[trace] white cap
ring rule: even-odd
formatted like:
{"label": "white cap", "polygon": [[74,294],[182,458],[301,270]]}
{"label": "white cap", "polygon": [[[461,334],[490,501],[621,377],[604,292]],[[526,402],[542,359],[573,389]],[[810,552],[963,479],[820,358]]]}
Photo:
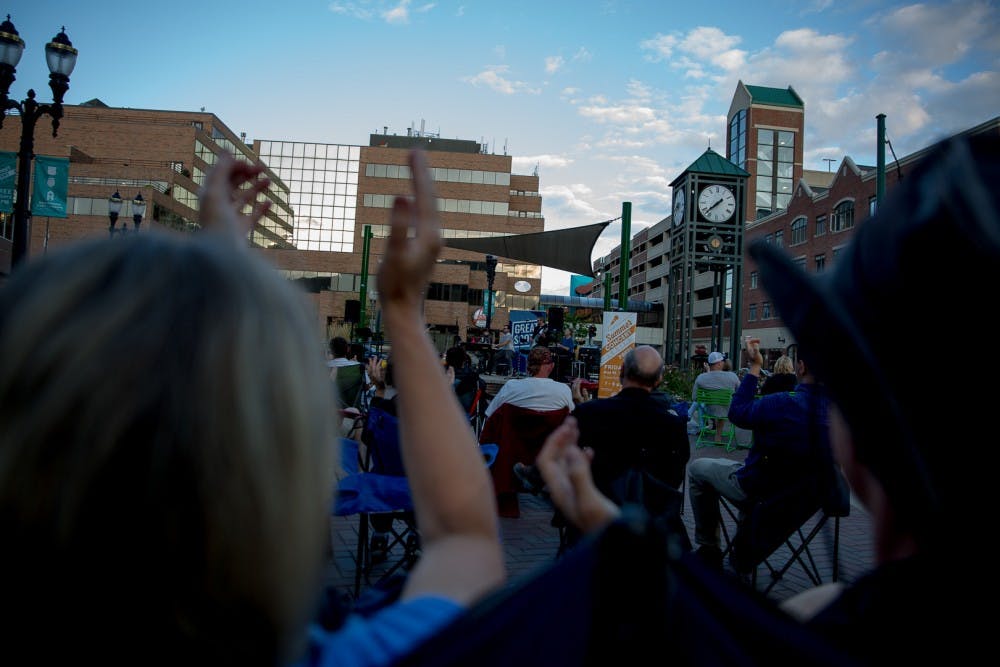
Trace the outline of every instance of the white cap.
{"label": "white cap", "polygon": [[708,362],[710,365],[724,361],[725,358],[723,354],[717,351],[712,351],[708,356]]}

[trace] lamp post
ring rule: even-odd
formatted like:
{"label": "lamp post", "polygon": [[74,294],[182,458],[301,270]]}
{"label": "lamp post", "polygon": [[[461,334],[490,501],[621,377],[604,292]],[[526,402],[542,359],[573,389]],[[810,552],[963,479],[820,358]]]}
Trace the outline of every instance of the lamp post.
{"label": "lamp post", "polygon": [[134,233],[138,233],[140,225],[146,210],[146,204],[140,192],[132,201],[133,222],[134,226]]}
{"label": "lamp post", "polygon": [[497,257],[488,253],[485,258],[486,264],[486,275],[487,279],[488,295],[486,317],[486,327],[488,334],[490,333],[494,304],[493,291],[497,262]]}
{"label": "lamp post", "polygon": [[110,223],[109,228],[109,237],[113,238],[116,231],[116,225],[123,203],[123,201],[118,191],[117,191],[108,199],[108,214]]}
{"label": "lamp post", "polygon": [[24,49],[24,43],[7,14],[7,20],[0,24],[0,128],[8,110],[17,109],[20,113],[22,128],[18,158],[18,166],[11,263],[13,267],[26,257],[30,233],[29,189],[35,127],[38,120],[47,113],[52,118],[53,136],[56,136],[63,113],[62,101],[69,86],[69,77],[75,67],[78,51],[72,45],[63,28],[45,47],[46,60],[50,71],[49,85],[53,95],[53,104],[37,104],[34,90],[28,90],[26,98],[19,102],[8,98],[9,89],[15,78],[16,68]]}

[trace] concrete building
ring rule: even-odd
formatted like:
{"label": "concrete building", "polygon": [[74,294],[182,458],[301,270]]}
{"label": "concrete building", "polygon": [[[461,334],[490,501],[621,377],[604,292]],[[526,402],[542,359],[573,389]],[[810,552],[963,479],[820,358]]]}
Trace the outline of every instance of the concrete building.
{"label": "concrete building", "polygon": [[[347,302],[360,299],[365,227],[371,228],[365,310],[371,330],[379,323],[375,275],[381,259],[393,197],[409,193],[407,154],[411,146],[425,148],[439,198],[444,236],[462,238],[539,232],[544,230],[538,176],[512,174],[512,156],[491,154],[478,142],[446,139],[410,129],[406,135],[371,134],[368,146],[259,140],[249,144],[211,113],[110,108],[96,99],[80,106],[67,105],[57,138],[41,122],[35,134],[35,154],[69,158],[68,217],[32,220],[28,260],[69,241],[92,236],[109,236],[109,198],[117,191],[124,201],[116,231],[128,224],[128,233],[133,233],[131,202],[139,193],[148,206],[141,228],[188,230],[198,228],[197,193],[209,168],[223,151],[265,166],[273,183],[266,196],[273,202],[265,220],[252,231],[249,240],[264,256],[307,290],[317,307],[317,325],[326,333],[350,321]],[[445,247],[432,278],[425,313],[442,345],[456,334],[466,338],[486,295],[485,255]],[[494,330],[506,323],[508,310],[538,308],[542,267],[499,257],[494,284]],[[11,214],[0,214],[0,274],[10,272]],[[0,131],[0,150],[17,151],[20,124],[8,121]]]}

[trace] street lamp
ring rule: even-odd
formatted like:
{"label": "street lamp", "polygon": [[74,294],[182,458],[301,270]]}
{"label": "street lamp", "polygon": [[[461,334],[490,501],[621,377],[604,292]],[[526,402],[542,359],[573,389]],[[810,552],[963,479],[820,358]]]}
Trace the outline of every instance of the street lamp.
{"label": "street lamp", "polygon": [[132,203],[134,229],[134,233],[138,233],[141,222],[146,210],[146,204],[140,192],[138,193]]}
{"label": "street lamp", "polygon": [[63,28],[45,47],[46,60],[50,73],[49,85],[53,94],[53,104],[37,104],[34,89],[29,89],[26,98],[20,102],[8,98],[9,89],[15,78],[16,68],[24,49],[24,42],[11,22],[9,13],[6,20],[0,24],[0,128],[8,110],[17,109],[20,113],[22,128],[19,152],[11,263],[14,267],[26,256],[30,229],[29,189],[35,125],[42,116],[47,114],[52,117],[53,136],[56,136],[63,113],[62,101],[69,86],[69,77],[75,67],[78,51],[72,45]]}
{"label": "street lamp", "polygon": [[487,332],[490,332],[494,305],[493,291],[497,262],[497,257],[488,253],[485,258],[486,264],[486,272],[488,292],[486,319],[486,326]]}
{"label": "street lamp", "polygon": [[112,239],[116,231],[115,227],[123,204],[123,200],[117,190],[108,200],[109,220],[110,220],[109,231],[109,235]]}

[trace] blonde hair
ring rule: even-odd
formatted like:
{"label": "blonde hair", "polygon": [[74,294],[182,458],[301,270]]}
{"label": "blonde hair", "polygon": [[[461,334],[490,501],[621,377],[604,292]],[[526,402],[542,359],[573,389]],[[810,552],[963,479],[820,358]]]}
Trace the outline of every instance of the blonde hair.
{"label": "blonde hair", "polygon": [[786,355],[782,355],[774,362],[773,371],[776,374],[795,374],[795,369],[791,358]]}
{"label": "blonde hair", "polygon": [[[0,527],[6,545],[0,558],[7,607],[20,609],[25,642],[32,632],[76,633],[104,658],[119,635],[146,641],[161,661],[243,656],[251,663],[287,659],[314,606],[326,553],[335,438],[330,387],[304,296],[248,250],[212,240],[192,240],[149,232],[126,241],[84,242],[17,269],[0,292]],[[103,611],[96,614],[91,605],[99,599]]]}

